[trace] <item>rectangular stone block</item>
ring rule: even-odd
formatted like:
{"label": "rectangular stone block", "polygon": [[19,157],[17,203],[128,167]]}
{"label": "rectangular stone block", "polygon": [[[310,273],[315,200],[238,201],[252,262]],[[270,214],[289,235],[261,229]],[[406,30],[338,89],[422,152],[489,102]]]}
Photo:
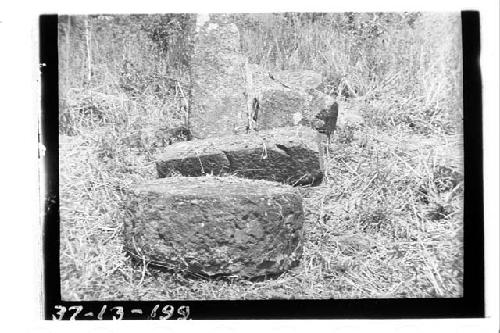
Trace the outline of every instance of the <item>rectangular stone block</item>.
{"label": "rectangular stone block", "polygon": [[253,64],[249,64],[248,68],[250,72],[246,75],[251,78],[252,83],[249,96],[257,100],[258,110],[253,110],[254,114],[255,126],[253,127],[259,130],[290,126],[296,126],[299,124],[310,124],[323,110],[327,110],[333,104],[335,100],[329,96],[315,89],[322,81],[321,75],[310,70],[296,71],[283,71],[269,72],[257,65]]}
{"label": "rectangular stone block", "polygon": [[205,138],[237,133],[245,132],[248,124],[245,67],[247,59],[241,52],[239,31],[235,24],[226,22],[211,17],[199,27],[196,35],[191,67],[191,77],[192,81],[191,94],[191,102],[189,120],[189,127],[194,138]]}
{"label": "rectangular stone block", "polygon": [[319,146],[318,133],[310,128],[302,127],[291,128],[286,127],[252,133],[176,143],[165,149],[163,153],[156,156],[156,167],[160,178],[174,175],[191,176],[201,176],[205,174],[221,175],[230,174],[245,178],[268,180],[295,185],[316,185],[320,183],[323,175],[321,150]]}
{"label": "rectangular stone block", "polygon": [[257,129],[261,130],[266,129],[270,129],[279,127],[296,126],[301,119],[303,118],[308,106],[307,95],[303,92],[282,87],[283,88],[269,89],[262,91],[259,107],[259,115],[257,121]]}
{"label": "rectangular stone block", "polygon": [[219,277],[236,275],[243,278],[264,277],[279,274],[298,264],[302,251],[304,217],[301,196],[297,190],[287,185],[259,180],[252,180],[233,177],[173,177],[156,180],[137,186],[129,191],[123,204],[128,211],[123,230],[125,250],[130,254],[131,258],[141,262],[145,259],[151,266],[176,271],[183,271],[199,277]]}

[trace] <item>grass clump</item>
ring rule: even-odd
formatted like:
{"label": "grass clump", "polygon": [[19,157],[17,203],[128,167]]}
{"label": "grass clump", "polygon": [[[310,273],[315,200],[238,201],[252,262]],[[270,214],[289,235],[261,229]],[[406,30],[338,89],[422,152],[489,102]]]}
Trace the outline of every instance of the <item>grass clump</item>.
{"label": "grass clump", "polygon": [[459,15],[415,13],[282,14],[235,15],[242,35],[242,47],[252,61],[270,69],[312,69],[322,73],[326,80],[320,90],[333,96],[347,108],[358,111],[366,121],[363,126],[344,126],[335,133],[326,162],[325,182],[318,187],[302,188],[305,209],[304,250],[300,265],[276,278],[260,281],[191,279],[179,273],[167,273],[154,270],[145,261],[133,266],[128,255],[123,249],[122,222],[127,211],[120,205],[128,187],[157,178],[152,156],[168,144],[188,138],[188,134],[178,127],[186,124],[189,78],[189,16],[82,16],[62,17],[60,27],[60,187],[61,245],[60,254],[62,299],[69,300],[266,299],[428,297],[460,297],[463,293],[463,163],[461,91],[461,55]]}

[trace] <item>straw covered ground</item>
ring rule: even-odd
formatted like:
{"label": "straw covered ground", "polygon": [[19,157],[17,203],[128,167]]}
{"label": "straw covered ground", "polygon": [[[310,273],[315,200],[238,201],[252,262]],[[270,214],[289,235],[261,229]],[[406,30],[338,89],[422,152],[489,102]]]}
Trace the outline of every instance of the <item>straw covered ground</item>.
{"label": "straw covered ground", "polygon": [[112,130],[90,131],[77,137],[61,136],[60,151],[61,199],[61,276],[63,297],[68,300],[155,299],[249,299],[272,298],[350,298],[401,297],[460,297],[462,290],[462,221],[463,175],[461,169],[461,136],[427,136],[366,127],[343,129],[337,133],[330,147],[326,182],[317,187],[301,188],[306,215],[304,252],[300,266],[276,279],[257,282],[230,280],[211,281],[187,279],[181,274],[160,273],[143,265],[133,265],[123,249],[122,218],[125,213],[120,206],[124,188],[156,177],[156,170],[146,151],[131,149],[112,140]]}
{"label": "straw covered ground", "polygon": [[[188,17],[181,15],[60,17],[60,204],[61,226],[60,271],[62,299],[73,300],[266,299],[448,297],[461,297],[463,281],[463,174],[460,23],[459,15],[408,13],[345,14],[296,14],[240,15],[237,21],[242,32],[242,46],[253,62],[271,69],[312,69],[322,73],[325,81],[322,91],[335,97],[342,108],[362,114],[365,125],[345,126],[333,135],[326,164],[325,180],[320,186],[301,188],[305,208],[304,252],[299,266],[275,278],[261,281],[191,279],[180,273],[158,272],[145,262],[133,264],[123,248],[124,192],[129,187],[157,177],[153,156],[162,150],[154,130],[160,128],[174,129],[184,122],[187,84],[182,51],[190,47],[182,42]],[[172,131],[167,143],[185,139],[184,133]]]}

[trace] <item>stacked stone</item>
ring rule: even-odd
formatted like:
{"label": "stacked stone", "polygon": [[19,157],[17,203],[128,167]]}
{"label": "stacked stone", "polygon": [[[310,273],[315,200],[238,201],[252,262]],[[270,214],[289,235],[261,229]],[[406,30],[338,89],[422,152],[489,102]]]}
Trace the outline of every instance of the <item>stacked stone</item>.
{"label": "stacked stone", "polygon": [[323,174],[321,167],[321,156],[316,134],[312,129],[304,127],[295,128],[287,127],[273,129],[245,134],[233,135],[207,139],[182,142],[173,145],[160,154],[156,156],[156,165],[159,177],[166,177],[178,175],[193,177],[207,175],[225,175],[229,174],[245,178],[275,181],[292,185],[316,185],[321,181]]}
{"label": "stacked stone", "polygon": [[240,276],[247,279],[279,274],[298,265],[302,250],[302,229],[304,218],[301,195],[293,186],[316,185],[323,179],[322,159],[318,132],[304,125],[310,123],[335,104],[334,100],[316,89],[321,83],[321,76],[311,71],[270,73],[250,63],[241,52],[238,28],[224,15],[211,15],[198,22],[191,73],[192,81],[189,121],[189,129],[194,140],[173,143],[156,156],[156,168],[161,179],[137,186],[129,192],[127,204],[130,213],[124,224],[125,246],[132,258],[148,261],[153,266],[182,271],[204,277]]}

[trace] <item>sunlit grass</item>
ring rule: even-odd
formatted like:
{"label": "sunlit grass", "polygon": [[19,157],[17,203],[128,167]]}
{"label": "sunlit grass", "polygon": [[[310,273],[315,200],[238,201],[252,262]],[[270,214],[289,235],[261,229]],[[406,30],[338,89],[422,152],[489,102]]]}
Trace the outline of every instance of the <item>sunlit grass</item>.
{"label": "sunlit grass", "polygon": [[[145,262],[133,263],[123,249],[122,222],[127,211],[123,195],[127,187],[157,178],[153,156],[166,145],[186,138],[167,131],[184,123],[186,114],[183,90],[186,73],[169,81],[162,77],[151,81],[154,64],[159,55],[149,43],[145,48],[146,34],[139,34],[133,39],[122,31],[120,36],[129,39],[128,57],[136,60],[147,73],[136,72],[133,94],[120,86],[119,57],[122,48],[120,39],[105,41],[110,32],[93,33],[101,49],[95,51],[94,63],[99,73],[90,88],[79,81],[78,56],[69,74],[75,73],[61,89],[60,142],[61,291],[63,300],[116,300],[322,298],[453,297],[462,296],[463,268],[463,167],[460,51],[457,15],[421,15],[410,28],[406,23],[380,23],[390,38],[383,44],[381,40],[363,42],[366,31],[357,35],[316,22],[298,29],[270,20],[258,28],[242,33],[242,45],[252,60],[270,69],[312,69],[322,73],[325,79],[322,91],[336,97],[345,112],[354,111],[365,119],[364,125],[343,125],[334,135],[326,163],[325,181],[320,186],[300,189],[304,199],[304,251],[300,265],[276,278],[262,281],[230,280],[194,280],[179,274],[159,272]],[[76,40],[70,45],[81,58],[84,47]],[[61,68],[66,70],[64,47],[61,51]],[[112,56],[109,60],[104,56],[106,47]]]}

